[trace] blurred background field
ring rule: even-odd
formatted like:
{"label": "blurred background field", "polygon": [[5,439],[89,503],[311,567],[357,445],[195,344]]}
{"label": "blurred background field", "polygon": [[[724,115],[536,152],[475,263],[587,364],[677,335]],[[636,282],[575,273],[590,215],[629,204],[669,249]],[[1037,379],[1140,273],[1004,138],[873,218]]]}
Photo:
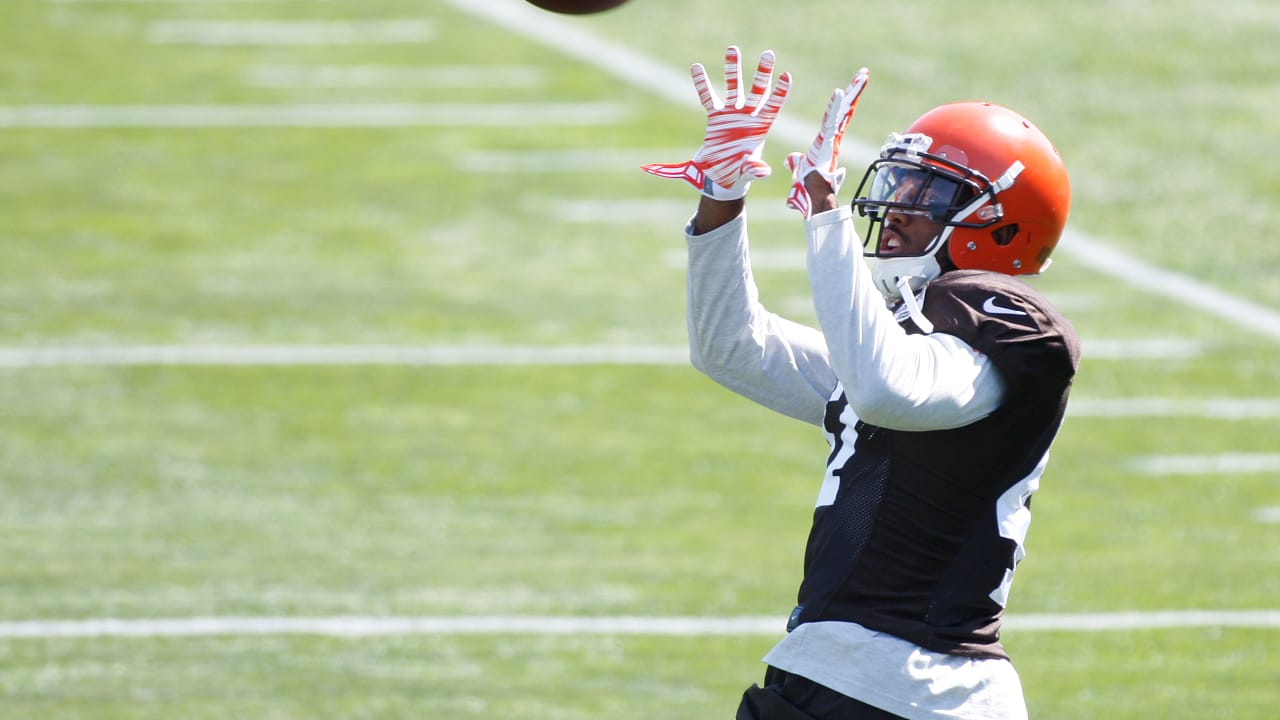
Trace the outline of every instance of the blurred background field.
{"label": "blurred background field", "polygon": [[[0,0],[0,507],[0,718],[728,718],[775,636],[765,632],[684,635],[556,632],[57,636],[58,621],[224,618],[765,618],[789,613],[825,447],[820,432],[734,398],[686,366],[681,228],[696,200],[686,187],[642,175],[640,162],[685,160],[700,142],[702,117],[685,71],[696,60],[718,73],[724,45],[773,50],[797,82],[766,154],[778,174],[752,187],[752,237],[765,304],[800,321],[810,320],[801,228],[785,211],[781,157],[806,143],[831,91],[863,64],[874,73],[850,131],[852,160],[938,102],[979,97],[1019,108],[1054,138],[1073,175],[1071,231],[1049,273],[1035,280],[1078,326],[1087,356],[1040,495],[1006,630],[1034,718],[1273,718],[1280,699],[1280,246],[1272,240],[1280,221],[1278,8],[1267,2],[842,3],[639,0],[590,19],[531,14],[520,0]],[[1018,628],[1018,618],[1168,611],[1222,613],[1248,621],[1102,630]]]}

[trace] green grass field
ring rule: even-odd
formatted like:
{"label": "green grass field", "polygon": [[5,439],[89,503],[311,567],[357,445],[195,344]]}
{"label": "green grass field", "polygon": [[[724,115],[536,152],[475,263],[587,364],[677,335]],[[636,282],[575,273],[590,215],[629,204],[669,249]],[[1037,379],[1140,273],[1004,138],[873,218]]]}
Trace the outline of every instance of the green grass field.
{"label": "green grass field", "polygon": [[[1072,228],[1051,272],[1035,280],[1078,326],[1086,353],[1068,418],[1040,493],[1004,636],[1022,675],[1033,719],[1271,720],[1280,706],[1280,258],[1279,84],[1280,8],[1265,0],[837,3],[638,0],[599,17],[522,21],[517,0],[0,0],[0,604],[0,718],[395,718],[572,720],[730,718],[743,688],[760,678],[770,633],[420,632],[345,635],[269,629],[295,618],[779,618],[789,613],[826,445],[818,431],[732,397],[679,360],[685,337],[681,228],[696,200],[687,187],[640,174],[641,161],[683,161],[701,140],[702,117],[684,69],[695,60],[717,71],[724,45],[774,50],[797,82],[783,115],[792,128],[816,128],[828,94],[862,64],[874,72],[849,136],[863,150],[938,102],[979,97],[1019,108],[1053,136],[1073,175]],[[810,321],[799,223],[784,214],[782,156],[808,142],[779,127],[765,153],[778,174],[752,188],[753,234],[765,304]],[[1145,628],[1033,627],[1032,618],[1201,611],[1227,620]],[[179,633],[58,633],[61,621],[176,621]],[[194,634],[192,619],[259,619],[268,630]],[[649,63],[630,76],[606,60],[639,56]]]}

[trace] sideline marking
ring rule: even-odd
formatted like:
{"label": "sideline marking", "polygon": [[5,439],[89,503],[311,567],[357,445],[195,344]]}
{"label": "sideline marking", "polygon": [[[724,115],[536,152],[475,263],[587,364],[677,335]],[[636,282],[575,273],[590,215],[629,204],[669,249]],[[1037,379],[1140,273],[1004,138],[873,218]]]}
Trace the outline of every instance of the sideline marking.
{"label": "sideline marking", "polygon": [[78,129],[83,128],[216,128],[251,127],[321,127],[506,126],[521,127],[536,125],[588,126],[615,124],[626,119],[625,108],[619,103],[579,103],[486,104],[482,103],[436,104],[312,104],[290,105],[138,105],[0,106],[0,128]]}
{"label": "sideline marking", "polygon": [[[688,72],[679,72],[641,53],[593,34],[580,25],[539,10],[521,0],[447,0],[456,8],[559,51],[569,57],[593,66],[630,84],[647,90],[678,105],[699,108]],[[1192,278],[1158,267],[1085,234],[1068,229],[1056,252],[1071,256],[1101,274],[1114,277],[1124,283],[1189,306],[1280,342],[1280,311],[1236,296]],[[797,148],[809,147],[816,129],[816,120],[802,122],[787,115],[775,120],[773,133],[784,142]],[[878,155],[878,148],[847,136],[842,148],[868,160]]]}
{"label": "sideline marking", "polygon": [[[423,635],[621,635],[690,637],[758,635],[780,636],[785,633],[785,620],[774,616],[698,617],[612,616],[591,617],[541,616],[443,616],[389,617],[335,616],[331,617],[205,617],[158,619],[126,619],[46,620],[0,622],[0,638],[13,639],[132,637],[140,638],[245,635],[313,635],[343,637]],[[1027,632],[1041,631],[1094,632],[1122,630],[1222,627],[1265,629],[1280,628],[1280,610],[1198,610],[1098,613],[1008,615],[1004,619],[1006,628]]]}
{"label": "sideline marking", "polygon": [[399,44],[427,42],[436,37],[435,23],[421,19],[388,19],[363,21],[310,21],[306,20],[284,21],[217,21],[183,20],[156,21],[149,26],[147,38],[151,43],[227,46],[252,45],[306,45]]}

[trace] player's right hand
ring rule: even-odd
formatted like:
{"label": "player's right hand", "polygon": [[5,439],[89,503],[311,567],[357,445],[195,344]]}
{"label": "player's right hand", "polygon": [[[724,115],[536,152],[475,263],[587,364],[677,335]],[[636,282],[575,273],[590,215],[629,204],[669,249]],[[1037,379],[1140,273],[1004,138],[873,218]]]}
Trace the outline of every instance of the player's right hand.
{"label": "player's right hand", "polygon": [[688,162],[671,164],[651,163],[641,167],[645,172],[662,177],[683,179],[709,197],[719,200],[732,200],[744,197],[753,179],[767,177],[772,169],[762,159],[763,148],[767,135],[785,100],[790,87],[791,75],[783,72],[771,88],[775,57],[771,50],[761,54],[750,92],[743,98],[738,90],[741,71],[739,47],[731,46],[726,50],[724,70],[726,90],[723,102],[709,85],[705,69],[701,64],[693,64],[691,73],[698,96],[707,113],[707,124],[702,146]]}

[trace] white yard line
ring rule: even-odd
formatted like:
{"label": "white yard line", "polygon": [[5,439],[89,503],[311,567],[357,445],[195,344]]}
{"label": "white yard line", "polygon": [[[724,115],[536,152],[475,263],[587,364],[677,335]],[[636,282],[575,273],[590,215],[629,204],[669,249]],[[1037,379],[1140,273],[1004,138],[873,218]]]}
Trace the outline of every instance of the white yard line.
{"label": "white yard line", "polygon": [[147,38],[151,43],[227,46],[254,45],[341,45],[364,44],[404,44],[429,42],[436,37],[436,25],[432,21],[416,18],[400,19],[318,21],[314,20],[276,21],[257,20],[253,21],[168,20],[154,22],[148,27]]}
{"label": "white yard line", "polygon": [[1100,613],[1078,613],[1011,615],[1005,618],[1005,626],[1012,631],[1066,631],[1093,632],[1117,630],[1166,629],[1205,627],[1266,628],[1280,628],[1280,609],[1262,609],[1258,610],[1186,610]]}
{"label": "white yard line", "polygon": [[[145,3],[168,4],[215,4],[293,2],[298,2],[298,0],[47,0],[48,2],[60,4],[132,4]],[[325,2],[357,2],[361,0],[305,0],[312,3]]]}
{"label": "white yard line", "polygon": [[587,126],[616,124],[626,119],[624,106],[614,103],[442,104],[315,104],[293,105],[148,105],[0,106],[0,128],[80,129],[85,128],[187,128],[306,127],[343,128],[360,127],[465,126],[524,127],[533,126]]}
{"label": "white yard line", "polygon": [[1245,330],[1275,340],[1280,340],[1280,312],[1179,273],[1164,269],[1081,232],[1068,229],[1056,252],[1070,256],[1072,260],[1088,266],[1098,273],[1111,276],[1128,286],[1135,287],[1217,317]]}
{"label": "white yard line", "polygon": [[[631,225],[647,223],[668,228],[668,233],[680,237],[681,226],[693,213],[697,202],[686,199],[560,200],[545,199],[538,206],[549,209],[551,216],[562,222],[600,224],[622,224]],[[779,201],[775,204],[751,206],[747,212],[749,218],[756,221],[789,222],[794,224],[798,232],[803,232],[798,215]],[[805,251],[801,248],[795,251],[803,263]],[[669,232],[674,225],[676,233]]]}
{"label": "white yard line", "polygon": [[[688,153],[687,149],[682,151],[642,150],[618,150],[595,148],[573,149],[497,151],[493,150],[482,150],[459,153],[454,158],[455,168],[467,172],[493,173],[498,170],[505,174],[514,173],[543,173],[612,171],[617,172],[637,172],[640,166],[657,158],[679,157],[680,153]],[[686,200],[679,203],[681,213],[686,216],[692,214],[693,203]],[[611,201],[596,201],[603,206],[610,206],[615,203]],[[665,222],[665,216],[649,219]],[[669,207],[675,207],[674,200]]]}
{"label": "white yard line", "polygon": [[[0,347],[0,368],[23,368],[85,366],[189,366],[196,365],[281,366],[326,365],[423,365],[446,366],[502,365],[508,366],[621,364],[638,365],[683,365],[689,362],[686,345],[486,345],[446,344],[442,345],[163,345]],[[1175,414],[1221,418],[1272,417],[1277,404],[1275,400],[1210,399],[1196,402],[1154,398],[1141,398],[1133,400],[1081,401],[1084,414],[1115,416],[1163,416]],[[1085,356],[1100,360],[1134,360],[1181,358],[1197,351],[1196,346],[1177,339],[1085,340]]]}
{"label": "white yard line", "polygon": [[[618,616],[408,616],[391,617],[335,616],[331,617],[211,617],[126,619],[40,620],[0,622],[0,638],[15,639],[130,637],[139,638],[166,637],[269,635],[307,635],[349,637],[426,635],[612,635],[689,637],[757,635],[780,636],[785,633],[785,619],[769,616],[690,617]],[[1280,628],[1280,610],[1192,610],[1137,612],[1009,615],[1005,619],[1006,628],[1017,631],[1093,632],[1121,630],[1220,627],[1267,629]]]}
{"label": "white yard line", "polygon": [[[777,248],[751,247],[749,251],[753,270],[776,272],[807,272],[807,259],[805,251],[792,248]],[[673,248],[663,252],[663,263],[670,268],[684,271],[687,267],[688,253],[685,248]],[[807,301],[812,307],[812,297],[805,295]]]}
{"label": "white yard line", "polygon": [[1161,455],[1136,457],[1130,460],[1132,467],[1141,473],[1160,476],[1217,474],[1226,475],[1280,473],[1280,454],[1270,453],[1241,453],[1237,452],[1206,455]]}
{"label": "white yard line", "polygon": [[[543,68],[525,65],[478,66],[471,65],[254,65],[247,70],[247,83],[253,86],[275,88],[330,88],[353,89],[383,88],[404,89],[479,88],[540,87],[546,84],[547,74]],[[503,171],[511,169],[504,163]],[[503,158],[507,163],[511,158]]]}
{"label": "white yard line", "polygon": [[[486,20],[511,32],[541,43],[567,56],[593,66],[629,84],[646,90],[673,103],[699,110],[688,71],[674,69],[642,53],[594,34],[583,25],[537,9],[522,0],[447,0],[456,8]],[[1274,340],[1280,341],[1280,312],[1234,295],[1189,277],[1160,268],[1081,232],[1069,230],[1056,252],[1130,286],[1137,287],[1223,319]],[[775,122],[773,135],[794,148],[806,148],[814,135],[816,120],[801,120],[784,114]],[[848,136],[843,146],[850,165],[857,165],[874,156],[878,149]]]}
{"label": "white yard line", "polygon": [[0,622],[0,637],[18,638],[69,637],[134,637],[297,634],[337,636],[413,635],[575,634],[662,635],[683,636],[781,634],[785,629],[785,621],[775,617],[739,617],[717,618],[673,617],[454,616],[432,617],[375,617],[339,616],[335,617],[214,617],[143,619],[106,619]]}
{"label": "white yard line", "polygon": [[435,345],[413,346],[387,345],[183,345],[179,346],[80,346],[19,348],[0,348],[0,368],[21,368],[75,366],[223,365],[230,366],[368,365],[448,366],[501,365],[505,366],[630,364],[643,365],[686,365],[689,361],[687,346],[681,345],[568,345],[546,346],[498,345]]}
{"label": "white yard line", "polygon": [[1156,338],[1091,339],[1082,340],[1082,362],[1086,363],[1097,360],[1187,359],[1202,354],[1205,348],[1204,344],[1198,341],[1184,338]]}
{"label": "white yard line", "polygon": [[1080,398],[1072,397],[1068,406],[1068,415],[1098,418],[1172,417],[1206,418],[1226,420],[1270,419],[1280,418],[1280,398],[1204,398],[1200,399],[1148,397],[1144,398]]}

